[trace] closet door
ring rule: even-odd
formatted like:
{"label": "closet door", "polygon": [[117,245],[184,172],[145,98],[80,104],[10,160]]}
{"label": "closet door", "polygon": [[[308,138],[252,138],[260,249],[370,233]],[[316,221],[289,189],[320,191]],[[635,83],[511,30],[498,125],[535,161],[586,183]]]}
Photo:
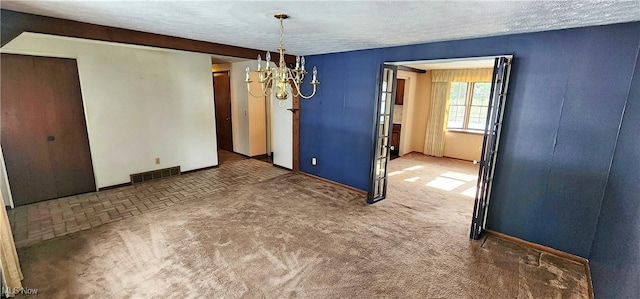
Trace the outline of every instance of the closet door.
{"label": "closet door", "polygon": [[69,59],[2,54],[1,61],[2,74],[1,125],[1,141],[10,186],[15,206],[96,190],[95,185],[76,61]]}
{"label": "closet door", "polygon": [[11,191],[15,205],[22,205],[57,197],[57,191],[49,153],[47,137],[49,130],[49,124],[46,117],[48,106],[47,101],[42,96],[42,86],[37,77],[33,57],[29,56],[2,54],[0,58],[1,78],[1,125],[1,133],[0,140],[5,161]]}
{"label": "closet door", "polygon": [[34,57],[37,78],[42,82],[41,90],[47,106],[48,134],[48,148],[58,197],[62,197],[96,190],[94,175],[90,151],[77,65],[75,59],[68,59],[41,57]]}

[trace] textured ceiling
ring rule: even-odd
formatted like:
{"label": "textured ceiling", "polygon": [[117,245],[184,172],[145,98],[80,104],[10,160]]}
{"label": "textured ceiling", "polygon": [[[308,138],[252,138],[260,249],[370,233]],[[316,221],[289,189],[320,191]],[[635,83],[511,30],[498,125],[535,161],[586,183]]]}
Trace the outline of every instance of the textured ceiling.
{"label": "textured ceiling", "polygon": [[219,43],[272,51],[277,48],[279,35],[278,21],[272,17],[274,13],[284,12],[291,15],[291,19],[285,21],[285,45],[290,54],[306,55],[438,41],[548,30],[635,21],[640,20],[640,0],[626,1],[443,1],[436,2],[374,1],[345,2],[307,1],[286,2],[260,1],[247,2],[217,1],[109,1],[102,0],[64,1],[4,1],[0,2],[2,8],[67,19]]}

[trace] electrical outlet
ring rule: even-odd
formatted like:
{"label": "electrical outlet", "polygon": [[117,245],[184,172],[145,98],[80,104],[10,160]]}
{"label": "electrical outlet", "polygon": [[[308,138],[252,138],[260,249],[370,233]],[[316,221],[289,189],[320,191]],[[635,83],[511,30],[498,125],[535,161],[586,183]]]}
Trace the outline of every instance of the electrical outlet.
{"label": "electrical outlet", "polygon": [[155,164],[160,164],[160,158],[155,158]]}
{"label": "electrical outlet", "polygon": [[314,167],[317,163],[317,161],[315,157],[312,157],[311,162],[311,163]]}

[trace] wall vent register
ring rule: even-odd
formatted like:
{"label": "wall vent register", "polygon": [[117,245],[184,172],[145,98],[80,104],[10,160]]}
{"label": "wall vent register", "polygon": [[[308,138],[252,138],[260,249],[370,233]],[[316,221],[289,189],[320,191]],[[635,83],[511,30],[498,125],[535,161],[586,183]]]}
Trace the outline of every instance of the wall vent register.
{"label": "wall vent register", "polygon": [[180,166],[173,167],[144,172],[130,175],[132,184],[168,177],[179,175],[181,175]]}

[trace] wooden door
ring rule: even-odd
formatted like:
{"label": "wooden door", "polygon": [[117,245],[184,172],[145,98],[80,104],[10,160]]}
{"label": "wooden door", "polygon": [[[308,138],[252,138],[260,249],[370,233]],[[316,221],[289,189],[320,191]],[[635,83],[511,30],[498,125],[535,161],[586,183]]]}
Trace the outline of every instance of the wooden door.
{"label": "wooden door", "polygon": [[1,59],[2,78],[1,85],[1,142],[14,204],[23,205],[39,201],[76,194],[95,191],[95,180],[92,166],[76,61],[69,59],[2,54]]}
{"label": "wooden door", "polygon": [[228,72],[218,72],[213,73],[214,93],[215,108],[216,114],[216,131],[218,148],[229,151],[233,151],[232,136],[231,106],[230,93],[230,78]]}

